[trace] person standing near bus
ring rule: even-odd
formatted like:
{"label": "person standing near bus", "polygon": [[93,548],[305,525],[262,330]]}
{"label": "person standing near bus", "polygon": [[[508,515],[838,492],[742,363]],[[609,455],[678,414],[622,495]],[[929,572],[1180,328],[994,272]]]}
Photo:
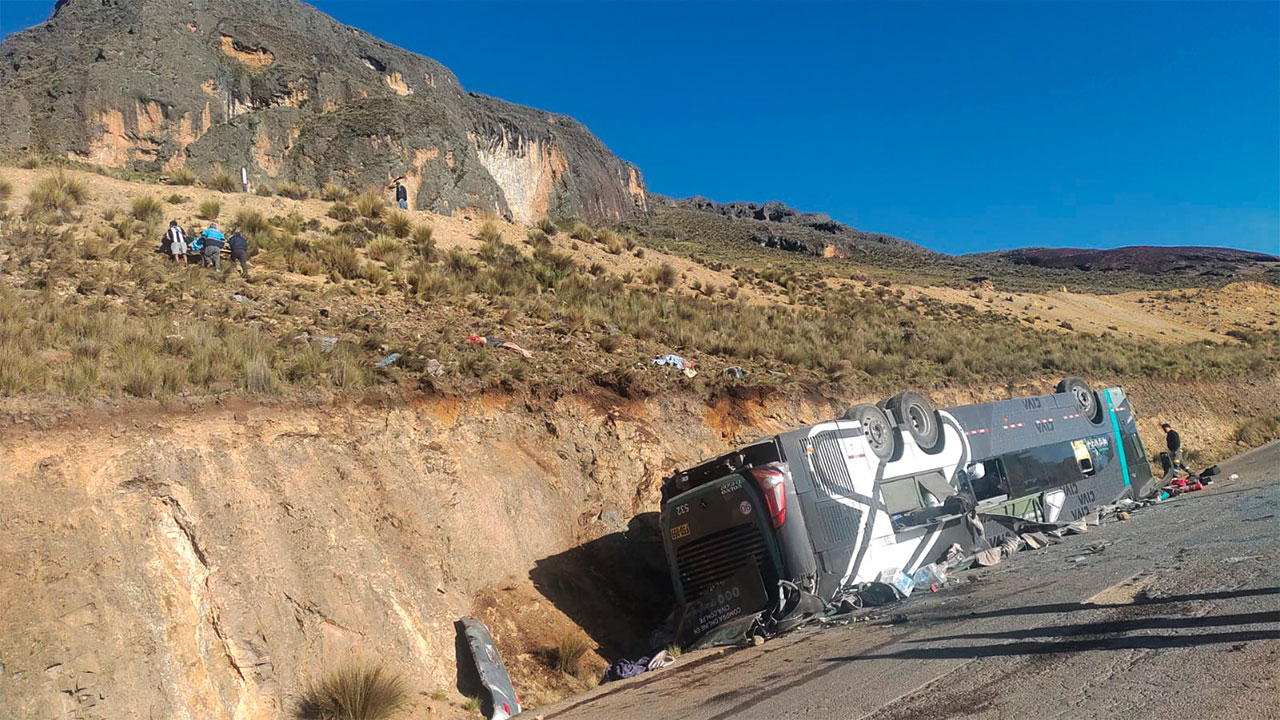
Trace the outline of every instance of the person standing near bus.
{"label": "person standing near bus", "polygon": [[1164,423],[1160,426],[1166,434],[1166,443],[1169,457],[1173,467],[1182,469],[1190,473],[1190,469],[1183,461],[1183,452],[1179,433],[1168,423]]}

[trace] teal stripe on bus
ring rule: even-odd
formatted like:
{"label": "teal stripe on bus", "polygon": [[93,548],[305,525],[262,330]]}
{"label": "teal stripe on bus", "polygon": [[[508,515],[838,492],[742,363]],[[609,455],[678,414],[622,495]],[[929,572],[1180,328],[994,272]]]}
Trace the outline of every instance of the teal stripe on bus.
{"label": "teal stripe on bus", "polygon": [[1112,400],[1109,390],[1103,390],[1105,395],[1113,429],[1114,437],[1123,474],[1124,484],[1127,488],[1131,485],[1130,472],[1127,463],[1114,402]]}

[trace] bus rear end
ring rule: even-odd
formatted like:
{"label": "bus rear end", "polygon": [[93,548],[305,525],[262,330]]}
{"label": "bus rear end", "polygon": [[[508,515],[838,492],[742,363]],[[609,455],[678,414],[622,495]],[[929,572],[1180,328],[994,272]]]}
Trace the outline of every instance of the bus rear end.
{"label": "bus rear end", "polygon": [[[753,615],[766,608],[779,579],[784,577],[777,532],[786,520],[786,466],[775,463],[721,475],[679,492],[663,504],[662,529],[676,597],[683,609],[681,635],[695,638],[728,621]],[[691,484],[685,474],[684,485]]]}

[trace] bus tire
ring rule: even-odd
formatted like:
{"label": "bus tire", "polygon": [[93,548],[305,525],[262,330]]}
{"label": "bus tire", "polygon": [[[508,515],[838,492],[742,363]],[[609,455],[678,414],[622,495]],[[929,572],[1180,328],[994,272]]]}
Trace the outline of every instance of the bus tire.
{"label": "bus tire", "polygon": [[882,460],[888,460],[893,457],[897,449],[898,442],[889,419],[884,411],[875,405],[864,403],[853,407],[845,414],[845,418],[858,422],[861,426],[868,445],[875,456]]}
{"label": "bus tire", "polygon": [[885,404],[886,408],[896,413],[900,428],[904,428],[914,439],[918,447],[927,452],[935,452],[941,444],[942,434],[940,417],[926,396],[916,391],[907,391],[889,399]]}
{"label": "bus tire", "polygon": [[1081,378],[1075,376],[1066,378],[1059,382],[1055,389],[1056,393],[1069,393],[1073,396],[1081,415],[1087,418],[1092,424],[1100,424],[1103,419],[1103,413],[1102,404],[1099,400],[1096,392],[1092,391],[1086,382]]}

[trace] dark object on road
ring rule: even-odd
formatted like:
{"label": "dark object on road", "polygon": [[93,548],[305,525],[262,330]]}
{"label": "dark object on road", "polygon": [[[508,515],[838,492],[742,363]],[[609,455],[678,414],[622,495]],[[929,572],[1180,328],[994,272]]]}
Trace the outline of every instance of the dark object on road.
{"label": "dark object on road", "polygon": [[910,575],[956,543],[967,555],[1011,543],[991,561],[1015,552],[1025,520],[1052,525],[1085,520],[1122,498],[1139,499],[1155,484],[1128,399],[1119,387],[1093,391],[1080,378],[1067,378],[1056,393],[938,410],[920,393],[905,392],[876,405],[860,404],[838,419],[788,431],[671,475],[663,481],[662,533],[677,600],[683,609],[677,639],[685,644],[724,623],[752,617],[771,630],[789,613],[789,598],[803,592],[830,604],[890,571]]}
{"label": "dark object on road", "polygon": [[[518,696],[513,688],[508,674],[500,658],[493,639],[486,626],[480,621],[468,616],[459,620],[458,624],[465,638],[480,683],[489,696],[486,704],[482,697],[482,702],[489,720],[505,720],[521,712]],[[457,661],[462,664],[462,657]]]}

